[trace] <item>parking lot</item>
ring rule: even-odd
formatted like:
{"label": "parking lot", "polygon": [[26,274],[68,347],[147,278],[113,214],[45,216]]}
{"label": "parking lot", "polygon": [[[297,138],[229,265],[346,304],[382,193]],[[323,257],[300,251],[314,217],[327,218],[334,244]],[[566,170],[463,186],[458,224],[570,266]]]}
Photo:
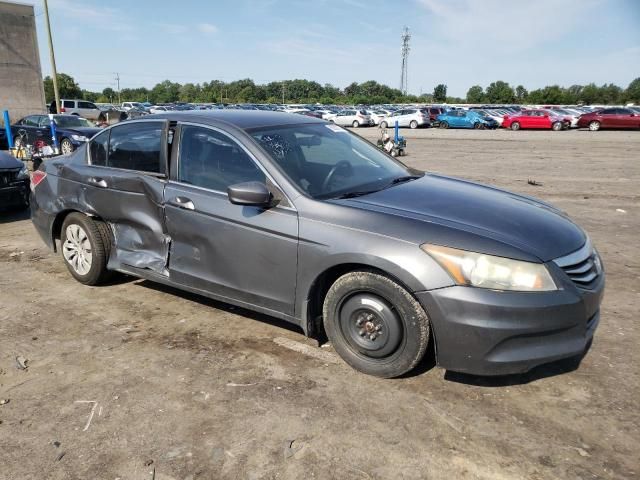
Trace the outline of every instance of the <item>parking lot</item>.
{"label": "parking lot", "polygon": [[[287,479],[318,478],[357,479],[628,479],[640,476],[640,394],[638,313],[640,302],[640,135],[634,131],[507,131],[421,129],[401,131],[408,141],[406,163],[421,169],[465,178],[540,197],[559,206],[588,231],[604,260],[608,282],[599,330],[583,362],[567,361],[539,368],[525,375],[491,378],[462,375],[435,368],[427,361],[407,378],[384,380],[357,373],[341,361],[329,346],[318,347],[298,330],[274,319],[141,280],[123,278],[106,287],[84,287],[71,278],[59,257],[46,250],[25,213],[0,213],[0,479],[208,479],[212,478]],[[374,142],[380,134],[376,127],[355,131]]]}

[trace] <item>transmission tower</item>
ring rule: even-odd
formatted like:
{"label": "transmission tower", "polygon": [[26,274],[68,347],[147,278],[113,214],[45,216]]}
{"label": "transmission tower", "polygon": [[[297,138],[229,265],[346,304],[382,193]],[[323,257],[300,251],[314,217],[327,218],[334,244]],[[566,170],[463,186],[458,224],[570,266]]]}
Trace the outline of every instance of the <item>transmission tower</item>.
{"label": "transmission tower", "polygon": [[411,36],[409,32],[409,28],[405,26],[402,36],[402,67],[401,74],[400,89],[405,96],[407,94],[408,86],[408,57],[410,49],[409,43]]}

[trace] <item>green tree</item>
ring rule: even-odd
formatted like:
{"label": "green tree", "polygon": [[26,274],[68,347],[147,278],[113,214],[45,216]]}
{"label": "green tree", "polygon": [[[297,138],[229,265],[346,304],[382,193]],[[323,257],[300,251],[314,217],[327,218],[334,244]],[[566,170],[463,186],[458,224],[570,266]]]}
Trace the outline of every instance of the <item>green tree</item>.
{"label": "green tree", "polygon": [[444,84],[438,84],[434,89],[433,94],[433,98],[434,102],[436,102],[441,103],[446,101],[447,93],[447,86]]}
{"label": "green tree", "polygon": [[[62,73],[58,73],[56,77],[59,94],[60,98],[73,99],[82,98],[82,91],[72,76]],[[46,76],[43,81],[46,102],[49,103],[55,99],[52,77]]]}
{"label": "green tree", "polygon": [[177,101],[178,102],[181,84],[166,80],[155,85],[149,93],[149,99],[151,103],[169,103]]}
{"label": "green tree", "polygon": [[512,87],[507,82],[501,81],[497,81],[491,83],[486,90],[486,100],[490,103],[494,104],[498,104],[513,103],[515,100],[515,93]]}
{"label": "green tree", "polygon": [[518,85],[515,90],[515,99],[520,103],[525,103],[527,99],[528,93],[527,89],[523,86],[522,85]]}
{"label": "green tree", "polygon": [[484,102],[484,98],[485,96],[483,88],[479,85],[475,85],[470,87],[467,93],[466,98],[467,103],[479,104]]}
{"label": "green tree", "polygon": [[624,93],[624,97],[626,102],[633,103],[637,105],[640,104],[640,76],[631,82],[628,86]]}

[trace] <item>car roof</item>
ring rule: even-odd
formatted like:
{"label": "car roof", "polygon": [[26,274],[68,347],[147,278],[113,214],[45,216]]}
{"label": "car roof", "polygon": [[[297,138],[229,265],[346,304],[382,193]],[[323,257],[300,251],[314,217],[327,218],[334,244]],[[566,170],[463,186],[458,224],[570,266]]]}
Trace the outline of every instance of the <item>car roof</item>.
{"label": "car roof", "polygon": [[174,111],[146,116],[142,119],[162,118],[178,122],[193,122],[208,125],[215,125],[223,122],[234,126],[241,129],[250,129],[262,127],[271,127],[285,125],[314,123],[325,124],[325,121],[309,116],[290,113],[256,110],[240,110],[227,109],[223,110],[208,110]]}

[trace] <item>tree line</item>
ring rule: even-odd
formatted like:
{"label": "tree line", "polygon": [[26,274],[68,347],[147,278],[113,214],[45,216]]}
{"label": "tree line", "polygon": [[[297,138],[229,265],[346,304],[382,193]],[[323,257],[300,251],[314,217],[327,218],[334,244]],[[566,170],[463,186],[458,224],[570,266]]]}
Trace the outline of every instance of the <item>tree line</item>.
{"label": "tree line", "polygon": [[[311,103],[336,104],[431,103],[490,103],[507,104],[511,103],[552,104],[620,104],[628,102],[640,104],[640,77],[631,82],[625,90],[611,83],[599,86],[592,83],[587,85],[573,85],[567,88],[554,85],[530,91],[520,85],[513,87],[503,81],[493,82],[485,88],[479,85],[471,86],[465,98],[447,96],[447,86],[441,83],[434,88],[433,93],[420,95],[405,95],[399,90],[372,80],[361,83],[354,82],[343,89],[327,84],[302,79],[256,84],[251,78],[227,82],[214,80],[210,82],[182,84],[168,80],[159,83],[150,89],[144,87],[134,88],[123,88],[119,93],[109,86],[100,92],[81,89],[72,76],[61,72],[57,77],[60,98],[81,98],[89,101],[103,103],[116,103],[124,101],[150,102],[154,104],[179,102],[200,103]],[[54,98],[52,78],[48,76],[44,78],[45,96],[48,104]]]}

